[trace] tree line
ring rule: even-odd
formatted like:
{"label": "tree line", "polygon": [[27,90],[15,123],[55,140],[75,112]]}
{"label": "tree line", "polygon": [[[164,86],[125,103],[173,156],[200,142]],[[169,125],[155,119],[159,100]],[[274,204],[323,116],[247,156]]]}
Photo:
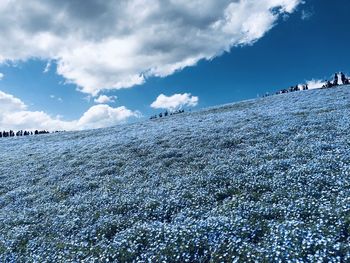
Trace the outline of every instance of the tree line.
{"label": "tree line", "polygon": [[[281,94],[293,92],[298,91],[308,90],[309,88],[310,87],[306,84],[302,85],[298,85],[292,86],[289,88],[280,90],[274,93],[277,94]],[[339,86],[339,80],[338,73],[335,73],[333,80],[324,80],[324,84],[325,83],[321,88],[329,88],[337,86]],[[347,78],[343,72],[341,72],[340,75],[340,80],[341,78],[342,85],[349,85],[350,83],[350,79]],[[262,97],[266,97],[272,95],[272,94],[267,93]]]}
{"label": "tree line", "polygon": [[179,110],[178,110],[171,112],[165,111],[164,113],[162,112],[158,114],[154,115],[150,117],[151,120],[159,118],[167,117],[168,116],[180,114],[185,112],[185,110],[183,109]]}
{"label": "tree line", "polygon": [[[8,131],[0,131],[0,138],[11,137],[30,136],[34,135],[47,134],[51,132],[44,130],[40,130],[30,131],[22,130],[15,132],[12,130]],[[309,88],[307,84],[305,84],[301,86],[300,85],[292,86],[290,88],[277,91],[275,94],[281,94],[298,91],[308,90]],[[167,111],[151,116],[150,119],[152,120],[160,118],[167,117],[173,115],[180,114],[185,112],[185,110],[181,109],[180,110],[172,111]],[[327,80],[323,81],[326,83],[320,88],[329,88],[337,86],[339,86],[339,80],[338,73],[335,73],[333,80],[333,81]],[[343,86],[344,85],[349,85],[350,83],[350,79],[347,78],[343,72],[340,73],[340,78]],[[267,93],[263,97],[269,96],[271,95]],[[60,131],[55,131],[55,133],[59,132]]]}
{"label": "tree line", "polygon": [[0,131],[0,138],[12,137],[29,136],[35,135],[46,134],[50,133],[49,131],[43,130],[35,130],[34,132],[32,131],[24,131],[22,130],[15,132],[12,130],[8,131]]}
{"label": "tree line", "polygon": [[[339,78],[337,72],[334,77],[334,78],[333,82],[329,81],[330,80],[325,81],[325,84],[321,87],[324,88],[330,88],[335,86],[339,86]],[[350,83],[350,79],[346,78],[345,74],[342,72],[340,73],[341,77],[342,85],[349,85]]]}

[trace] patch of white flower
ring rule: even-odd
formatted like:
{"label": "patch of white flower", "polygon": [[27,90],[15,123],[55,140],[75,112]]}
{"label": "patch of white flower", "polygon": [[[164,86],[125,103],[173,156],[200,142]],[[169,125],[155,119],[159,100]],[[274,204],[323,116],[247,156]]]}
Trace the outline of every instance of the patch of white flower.
{"label": "patch of white flower", "polygon": [[0,139],[0,262],[261,262],[350,262],[350,256],[350,87],[339,87],[333,89],[304,91],[237,103],[188,114],[176,115],[161,119],[97,130]]}

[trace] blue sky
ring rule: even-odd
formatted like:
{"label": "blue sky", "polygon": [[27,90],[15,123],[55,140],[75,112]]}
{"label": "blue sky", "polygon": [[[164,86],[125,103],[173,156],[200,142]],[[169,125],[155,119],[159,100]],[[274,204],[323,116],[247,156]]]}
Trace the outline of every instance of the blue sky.
{"label": "blue sky", "polygon": [[[286,5],[294,5],[293,10],[279,11],[278,17],[273,21],[274,27],[262,27],[263,35],[257,33],[234,40],[238,32],[233,32],[231,36],[213,35],[233,46],[229,49],[221,47],[219,43],[208,42],[209,49],[203,44],[191,45],[197,40],[189,38],[190,43],[177,40],[179,46],[171,47],[171,39],[182,36],[170,35],[165,47],[158,43],[151,49],[162,48],[163,56],[155,67],[155,73],[150,71],[140,72],[137,66],[140,55],[135,56],[128,48],[129,43],[120,47],[116,44],[115,48],[122,50],[115,53],[113,44],[103,48],[111,48],[110,55],[125,56],[125,66],[102,60],[113,68],[104,69],[104,65],[99,66],[100,60],[85,59],[85,56],[95,57],[89,52],[76,56],[69,53],[69,46],[64,50],[51,55],[49,51],[18,42],[18,50],[14,51],[7,47],[2,55],[1,47],[7,44],[0,42],[0,57],[5,58],[0,65],[0,71],[3,75],[0,85],[0,91],[8,96],[5,105],[12,99],[17,98],[25,105],[21,111],[38,112],[46,115],[32,122],[44,128],[51,125],[56,126],[48,118],[70,122],[69,129],[97,128],[145,118],[164,109],[155,109],[150,106],[161,93],[170,98],[175,94],[186,94],[180,102],[175,103],[173,108],[164,104],[164,108],[174,109],[182,106],[188,109],[196,110],[210,106],[248,99],[255,98],[259,95],[308,81],[330,78],[330,74],[339,71],[350,73],[349,63],[350,59],[349,44],[350,40],[348,15],[350,8],[350,2],[345,0],[330,1],[308,0],[303,4],[295,0],[280,1]],[[23,113],[10,118],[19,118],[17,122],[0,122],[6,128],[35,128],[29,125],[31,114],[22,121]],[[126,79],[135,72],[144,75],[143,83],[134,85],[138,80],[125,85],[119,84],[114,87],[108,87],[109,83],[115,83]],[[194,62],[186,62],[185,68],[167,69],[170,63],[172,68],[179,61],[196,56],[199,48],[200,54],[208,52]],[[29,21],[35,20],[35,28],[26,29],[25,33],[39,30],[47,21],[38,20],[35,16],[29,16]],[[95,101],[100,95],[115,96],[114,101],[97,104]],[[102,115],[118,114],[121,112],[127,115],[119,115],[105,121],[100,121]],[[94,34],[94,43],[107,37]],[[86,32],[93,34],[96,29],[86,26]],[[74,34],[68,33],[64,37],[71,38],[75,46]],[[57,28],[45,28],[45,32],[55,32]],[[251,9],[260,12],[260,7],[251,6],[246,12]],[[48,71],[44,72],[48,61],[52,61]],[[40,41],[48,40],[39,36],[37,41],[40,47]],[[78,124],[78,120],[85,114],[86,119]],[[228,6],[217,6],[217,14],[223,8]],[[167,53],[172,54],[168,62],[162,62],[169,57]],[[185,98],[190,99],[197,98],[192,104]],[[92,72],[91,87],[89,82],[90,76],[88,72]],[[87,71],[78,70],[85,67],[89,63]],[[187,23],[194,23],[194,28],[198,25],[190,19]],[[17,55],[19,49],[23,51],[24,55]],[[157,22],[150,19],[150,26]],[[5,109],[0,107],[0,112],[6,113]],[[59,42],[52,49],[63,44]],[[189,52],[193,47],[195,55]],[[236,23],[245,23],[244,19]],[[17,30],[23,26],[20,22]],[[184,51],[178,49],[184,45]],[[90,64],[97,64],[93,69]],[[141,33],[134,34],[139,38]],[[118,113],[113,109],[119,109]]]}

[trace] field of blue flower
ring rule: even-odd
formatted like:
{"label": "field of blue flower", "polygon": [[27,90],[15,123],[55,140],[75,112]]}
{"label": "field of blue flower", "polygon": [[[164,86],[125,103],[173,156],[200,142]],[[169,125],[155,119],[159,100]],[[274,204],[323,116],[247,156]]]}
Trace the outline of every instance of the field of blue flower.
{"label": "field of blue flower", "polygon": [[211,108],[202,111],[105,129],[27,137],[0,139],[0,262],[240,262],[350,262],[350,86],[325,90],[312,90],[274,96]]}

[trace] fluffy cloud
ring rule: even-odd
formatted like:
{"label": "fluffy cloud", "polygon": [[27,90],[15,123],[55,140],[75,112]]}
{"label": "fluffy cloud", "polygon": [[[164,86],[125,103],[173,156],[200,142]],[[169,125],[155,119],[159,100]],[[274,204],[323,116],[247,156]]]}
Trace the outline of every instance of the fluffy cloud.
{"label": "fluffy cloud", "polygon": [[100,128],[105,127],[112,126],[118,123],[122,122],[131,117],[138,117],[139,113],[132,111],[123,106],[116,108],[108,107],[110,106],[102,104],[100,105],[96,105],[92,107],[81,117],[77,123],[77,126],[81,129],[85,129]]}
{"label": "fluffy cloud", "polygon": [[0,113],[5,113],[15,111],[21,111],[26,109],[26,105],[19,99],[9,94],[3,93],[5,92],[0,91]]}
{"label": "fluffy cloud", "polygon": [[[312,80],[307,81],[306,84],[308,85],[309,89],[316,89],[320,88],[327,83],[327,80],[312,79]],[[338,84],[340,85],[344,84],[343,83],[341,79],[341,73],[337,73],[338,77]],[[328,78],[333,84],[334,79],[334,75],[333,75]],[[345,77],[349,79],[350,77],[345,74]]]}
{"label": "fluffy cloud", "polygon": [[317,89],[322,87],[326,82],[322,80],[316,80],[312,79],[314,80],[307,81],[307,86],[308,84],[309,89]]}
{"label": "fluffy cloud", "polygon": [[115,96],[111,96],[101,95],[97,98],[93,100],[95,101],[93,102],[101,104],[111,103],[116,102],[114,101],[118,98]]}
{"label": "fluffy cloud", "polygon": [[193,107],[197,105],[199,100],[197,96],[192,96],[188,93],[183,93],[185,94],[175,94],[171,96],[166,96],[163,94],[159,95],[155,101],[151,104],[151,107],[157,109],[167,109],[171,111],[187,106]]}
{"label": "fluffy cloud", "polygon": [[100,128],[112,126],[123,122],[132,117],[139,117],[139,113],[130,110],[124,107],[113,108],[107,105],[96,105],[87,110],[79,120],[67,121],[62,121],[59,117],[53,118],[46,113],[41,111],[28,111],[26,105],[19,99],[9,94],[0,91],[0,125],[1,129],[7,130],[11,129],[16,130],[25,129],[29,130],[42,129],[53,131],[54,130],[78,130]]}
{"label": "fluffy cloud", "polygon": [[0,4],[0,62],[39,58],[57,63],[57,73],[61,75],[69,82],[77,84],[82,92],[97,95],[100,90],[125,88],[144,83],[147,78],[153,76],[163,77],[189,66],[194,66],[200,59],[211,59],[229,50],[234,46],[251,44],[260,38],[275,25],[278,18],[282,15],[292,13],[302,0],[204,0],[200,1],[174,0],[60,0],[47,0],[17,1],[3,0]]}

